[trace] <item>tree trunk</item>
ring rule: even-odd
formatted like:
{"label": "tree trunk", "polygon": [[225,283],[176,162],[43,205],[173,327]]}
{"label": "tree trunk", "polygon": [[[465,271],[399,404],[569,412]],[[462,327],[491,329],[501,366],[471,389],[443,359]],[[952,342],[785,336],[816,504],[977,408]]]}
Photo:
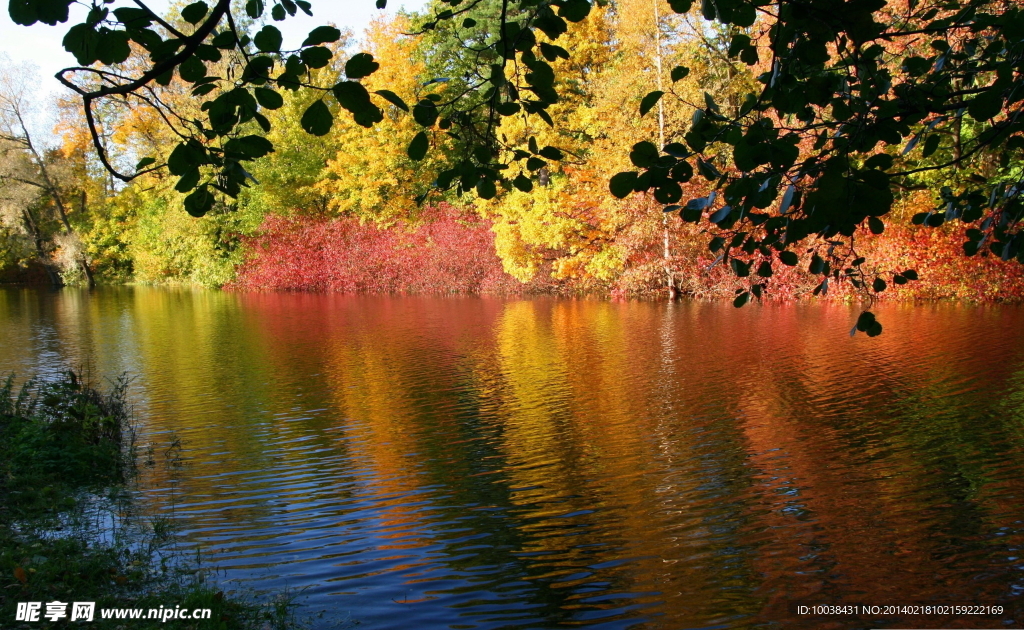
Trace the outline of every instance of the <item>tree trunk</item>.
{"label": "tree trunk", "polygon": [[[24,137],[24,141],[33,157],[45,184],[44,188],[51,198],[57,210],[58,217],[67,234],[76,234],[68,219],[65,205],[60,192],[52,178],[44,160],[35,147],[20,111],[15,111]],[[88,288],[93,288],[95,284],[91,270],[83,253],[78,263],[86,279]],[[83,190],[83,203],[82,210],[85,211],[85,194]]]}
{"label": "tree trunk", "polygon": [[58,288],[62,287],[64,283],[55,269],[45,250],[43,238],[35,218],[28,209],[24,209],[22,214],[23,222],[33,241],[39,260],[46,272],[51,284],[54,288]]}

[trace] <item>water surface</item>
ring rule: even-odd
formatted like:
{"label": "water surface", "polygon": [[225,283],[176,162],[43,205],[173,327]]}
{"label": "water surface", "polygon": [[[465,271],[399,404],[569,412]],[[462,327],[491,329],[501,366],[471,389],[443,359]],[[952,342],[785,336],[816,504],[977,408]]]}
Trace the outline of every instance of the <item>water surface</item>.
{"label": "water surface", "polygon": [[[699,628],[1023,627],[1024,614],[1024,310],[1013,307],[917,306],[876,309],[887,330],[881,338],[849,337],[857,309],[821,304],[734,308],[715,304],[251,294],[128,288],[94,292],[0,289],[0,373],[44,374],[69,366],[87,367],[95,375],[135,374],[134,393],[146,441],[156,445],[157,465],[145,469],[142,488],[147,504],[176,519],[186,544],[197,546],[231,588],[302,589],[303,610],[319,629],[358,620],[360,628]],[[803,617],[792,612],[796,603],[1003,605],[1003,615]],[[166,444],[180,436],[185,467],[167,466]]]}

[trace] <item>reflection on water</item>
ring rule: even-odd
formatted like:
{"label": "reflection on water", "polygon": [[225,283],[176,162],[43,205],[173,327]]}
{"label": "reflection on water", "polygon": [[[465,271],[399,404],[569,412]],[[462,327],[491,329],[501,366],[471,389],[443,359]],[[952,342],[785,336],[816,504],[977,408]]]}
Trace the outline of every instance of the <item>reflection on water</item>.
{"label": "reflection on water", "polygon": [[[11,289],[0,291],[0,370],[32,375],[78,364],[104,376],[130,370],[149,439],[158,442],[174,431],[183,438],[189,466],[181,479],[158,466],[147,473],[143,491],[156,502],[171,502],[185,536],[230,578],[261,589],[304,588],[309,612],[327,610],[322,626],[349,615],[366,628],[538,628],[564,625],[612,628],[767,627],[1021,627],[1024,582],[1024,311],[1016,308],[918,307],[880,309],[887,333],[877,339],[847,336],[857,311],[840,305],[758,306],[735,310],[730,305],[245,294],[137,289],[51,293]],[[800,618],[790,610],[796,602],[872,604],[999,604],[1007,608],[1003,616]]]}

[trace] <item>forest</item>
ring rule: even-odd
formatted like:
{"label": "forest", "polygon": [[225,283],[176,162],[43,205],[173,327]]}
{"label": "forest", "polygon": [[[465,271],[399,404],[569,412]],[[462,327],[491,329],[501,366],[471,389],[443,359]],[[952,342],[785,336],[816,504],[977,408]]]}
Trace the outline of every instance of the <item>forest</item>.
{"label": "forest", "polygon": [[[479,63],[466,56],[466,41],[493,41],[507,3],[494,0],[473,3],[455,20],[443,14],[451,3],[436,0],[421,13],[382,14],[364,34],[345,31],[302,57],[310,85],[358,84],[385,99],[376,121],[343,115],[344,99],[323,99],[316,90],[255,90],[259,116],[238,124],[250,158],[236,195],[212,197],[201,213],[185,212],[186,195],[197,186],[189,168],[175,168],[175,153],[186,127],[210,108],[200,97],[225,91],[207,78],[232,73],[230,54],[206,53],[201,78],[186,63],[166,80],[148,84],[144,94],[96,101],[91,128],[74,93],[52,104],[34,101],[30,69],[3,62],[0,69],[0,281],[79,285],[136,283],[197,285],[235,289],[355,292],[596,294],[617,297],[735,298],[739,306],[750,296],[787,300],[813,295],[834,299],[876,298],[1016,301],[1024,294],[1024,279],[1013,234],[990,251],[983,217],[957,217],[954,196],[973,180],[999,185],[1012,202],[1020,151],[978,152],[964,168],[959,163],[966,139],[982,135],[984,118],[962,107],[952,125],[936,117],[924,132],[900,135],[881,149],[883,161],[921,172],[893,186],[885,223],[866,215],[837,241],[826,226],[773,265],[770,246],[731,229],[730,206],[715,205],[717,183],[746,170],[740,150],[695,138],[709,121],[741,116],[773,62],[756,51],[772,34],[765,21],[707,20],[707,8],[659,0],[620,0],[595,4],[584,19],[568,20],[556,40],[538,32],[558,96],[544,103],[542,115],[503,113],[493,133],[509,144],[529,147],[497,187],[485,177],[472,186],[438,184],[465,151],[463,137],[421,113],[432,103],[464,97]],[[699,151],[698,176],[671,171],[674,181],[645,191],[629,169],[654,169],[659,150],[684,145]],[[894,46],[877,59],[892,75],[918,76],[942,66]],[[263,51],[275,29],[237,7],[237,27]],[[829,286],[828,262],[857,238],[855,264]],[[146,48],[132,41],[118,67],[137,72],[148,65]],[[39,134],[28,119],[50,105],[58,114],[53,134]],[[179,7],[164,18],[168,27],[186,32],[196,23]],[[792,165],[815,153],[811,142],[794,139]],[[491,85],[503,86],[515,70],[492,64]],[[795,177],[789,191],[771,204],[797,207]],[[787,124],[778,106],[762,119]],[[138,172],[126,182],[114,176],[111,169]],[[954,161],[953,169],[915,168]],[[892,21],[908,7],[889,5]],[[320,130],[314,113],[333,123]],[[921,60],[926,68],[907,67],[907,60]],[[753,257],[728,256],[733,247]]]}

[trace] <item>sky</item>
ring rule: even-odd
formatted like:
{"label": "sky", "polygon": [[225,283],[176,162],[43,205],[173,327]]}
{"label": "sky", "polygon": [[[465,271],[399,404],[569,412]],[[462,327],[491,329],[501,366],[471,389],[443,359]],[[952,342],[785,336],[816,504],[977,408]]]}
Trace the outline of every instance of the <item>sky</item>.
{"label": "sky", "polygon": [[[15,63],[30,62],[39,68],[39,97],[63,92],[65,88],[52,76],[60,69],[75,65],[74,57],[64,50],[62,44],[63,37],[69,27],[82,21],[87,10],[81,5],[72,5],[71,19],[66,23],[51,27],[40,23],[27,27],[14,24],[6,11],[7,1],[0,0],[0,55],[5,54]],[[276,24],[284,35],[285,48],[298,46],[312,28],[327,23],[333,23],[340,28],[349,28],[358,38],[373,18],[383,13],[375,7],[375,0],[312,0],[314,17],[309,17],[302,13]],[[409,10],[418,10],[426,4],[425,0],[389,0],[388,12],[394,12],[403,7]],[[150,0],[146,5],[162,14],[170,4],[170,0]],[[131,6],[132,2],[118,1],[114,6]]]}

